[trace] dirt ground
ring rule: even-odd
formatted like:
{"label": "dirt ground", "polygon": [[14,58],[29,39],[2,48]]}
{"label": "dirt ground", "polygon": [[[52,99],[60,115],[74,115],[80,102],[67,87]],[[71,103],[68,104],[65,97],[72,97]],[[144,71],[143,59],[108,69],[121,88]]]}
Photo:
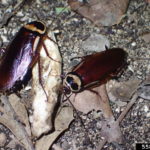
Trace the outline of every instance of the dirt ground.
{"label": "dirt ground", "polygon": [[[109,40],[111,48],[116,47],[122,47],[128,54],[128,62],[129,64],[127,68],[118,80],[118,82],[125,82],[131,79],[135,79],[143,81],[149,76],[150,68],[149,60],[150,56],[150,40],[142,38],[144,34],[150,33],[150,5],[144,0],[134,0],[130,1],[127,11],[119,24],[109,27],[95,27],[92,22],[69,10],[58,15],[56,12],[56,8],[69,6],[65,0],[58,1],[42,0],[28,1],[24,6],[20,8],[16,14],[12,16],[8,23],[0,31],[0,46],[5,47],[14,36],[21,26],[34,20],[43,20],[52,31],[59,30],[59,33],[56,37],[63,60],[63,72],[64,74],[80,61],[78,60],[70,60],[71,58],[84,56],[93,52],[82,49],[81,45],[83,41],[93,34],[102,34]],[[104,145],[103,150],[112,150],[117,149],[134,150],[136,143],[150,143],[150,105],[149,101],[139,97],[138,99],[126,116],[120,124],[123,135],[123,143],[120,148],[117,144],[108,143]],[[98,145],[101,138],[100,133],[100,127],[99,123],[101,118],[96,116],[101,112],[97,111],[92,111],[87,114],[80,113],[81,118],[83,119],[85,128],[89,130],[87,135],[80,121],[76,115],[75,120],[71,124],[68,130],[63,133],[54,143],[58,145],[64,150],[96,150],[96,146]],[[0,2],[0,18],[2,18],[3,14],[7,12],[9,13],[19,1],[15,0],[11,1],[7,0],[5,4]],[[0,132],[6,133],[7,139],[5,146],[0,148],[2,150],[10,150],[11,148],[5,147],[9,142],[12,137],[11,132],[7,128],[0,124]],[[115,103],[111,102],[111,106],[115,117],[117,118],[123,108]],[[23,93],[21,89],[21,96],[25,99],[30,97],[29,92]],[[23,149],[22,146],[17,145],[14,149],[19,150]],[[51,24],[52,19],[54,21],[52,25]],[[31,84],[31,79],[28,84]]]}

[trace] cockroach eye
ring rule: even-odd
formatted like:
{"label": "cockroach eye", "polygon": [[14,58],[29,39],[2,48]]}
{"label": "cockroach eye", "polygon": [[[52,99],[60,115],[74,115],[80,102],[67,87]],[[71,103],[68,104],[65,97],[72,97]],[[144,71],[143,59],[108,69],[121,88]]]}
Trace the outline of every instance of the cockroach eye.
{"label": "cockroach eye", "polygon": [[79,89],[78,84],[74,83],[72,83],[71,86],[72,90],[77,91]]}
{"label": "cockroach eye", "polygon": [[69,76],[66,78],[66,80],[70,85],[73,81],[73,78]]}

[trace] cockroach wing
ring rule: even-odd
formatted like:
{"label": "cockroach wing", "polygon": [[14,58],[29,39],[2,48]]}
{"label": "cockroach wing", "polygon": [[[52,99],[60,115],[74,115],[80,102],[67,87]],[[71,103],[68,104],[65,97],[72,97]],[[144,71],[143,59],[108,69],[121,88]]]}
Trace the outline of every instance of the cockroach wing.
{"label": "cockroach wing", "polygon": [[0,91],[4,91],[9,89],[13,87],[15,85],[16,81],[22,80],[26,73],[32,60],[32,51],[34,40],[35,42],[36,35],[33,34],[23,28],[20,29],[20,30],[12,41],[8,46],[6,49],[6,52],[4,56],[1,61],[0,68]]}
{"label": "cockroach wing", "polygon": [[74,68],[73,71],[74,72],[81,78],[83,83],[82,84],[83,87],[87,86],[92,83],[97,81],[102,82],[106,80],[113,74],[114,75],[118,73],[123,67],[126,63],[126,61],[127,53],[122,49],[118,48],[114,48],[109,50],[108,50],[90,55],[85,57],[81,62],[81,63]]}

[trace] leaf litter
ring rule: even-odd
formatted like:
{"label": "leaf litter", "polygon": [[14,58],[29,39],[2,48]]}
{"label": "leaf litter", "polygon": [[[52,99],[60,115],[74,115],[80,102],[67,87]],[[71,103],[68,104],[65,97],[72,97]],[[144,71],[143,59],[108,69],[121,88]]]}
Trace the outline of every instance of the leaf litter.
{"label": "leaf litter", "polygon": [[[43,134],[48,132],[48,131],[52,130],[53,126],[52,125],[52,120],[53,114],[55,107],[58,102],[59,91],[61,83],[62,62],[59,50],[58,51],[58,46],[54,42],[47,38],[44,41],[48,53],[51,58],[48,57],[45,51],[43,46],[41,47],[40,54],[40,63],[41,64],[37,63],[32,70],[32,88],[33,98],[32,107],[33,111],[31,116],[30,114],[30,118],[31,128],[33,136],[38,137]],[[50,32],[47,33],[47,35],[52,38],[51,39],[55,40],[54,35]],[[42,79],[42,85],[38,82]],[[39,67],[41,72],[39,75]]]}
{"label": "leaf litter", "polygon": [[[85,107],[84,113],[88,113],[90,111],[94,109],[98,110],[100,109],[102,110],[105,117],[106,122],[103,123],[103,126],[104,124],[106,128],[103,128],[103,135],[105,138],[101,145],[100,143],[97,149],[99,149],[103,147],[103,145],[106,141],[110,142],[113,141],[117,141],[119,144],[118,136],[119,138],[121,134],[117,135],[117,139],[110,135],[113,135],[115,131],[120,132],[120,129],[119,124],[125,116],[128,111],[135,102],[139,96],[142,97],[141,91],[139,94],[140,95],[136,95],[137,90],[140,85],[136,85],[134,90],[134,88],[133,87],[131,93],[127,90],[126,92],[127,87],[125,85],[125,95],[127,95],[129,94],[128,98],[132,100],[128,100],[127,99],[126,97],[126,101],[129,101],[127,107],[116,121],[114,119],[114,115],[113,117],[112,111],[108,102],[108,98],[106,98],[107,105],[102,103],[103,106],[100,105],[98,100],[94,100],[96,101],[92,102],[93,106],[92,108],[85,108],[87,107],[85,103],[81,104],[77,104],[78,106],[76,107],[82,107],[77,110],[82,111],[82,108]],[[31,137],[25,136],[28,134],[26,133],[30,134],[30,132],[26,130],[22,130],[27,123],[28,121],[21,118],[22,114],[16,114],[10,119],[7,118],[8,117],[8,113],[11,117],[12,116],[11,114],[7,112],[5,111],[5,107],[2,106],[1,109],[2,114],[3,112],[4,117],[6,112],[6,118],[7,120],[5,123],[5,119],[1,118],[1,123],[2,123],[8,127],[17,138],[19,142],[28,148],[29,145],[32,150],[32,141],[31,143],[30,138]],[[15,127],[17,127],[22,134],[22,135],[21,139],[19,134],[18,136],[19,133],[17,133]],[[100,94],[101,95],[106,95],[106,92],[103,91],[103,92],[97,87],[98,88],[97,91],[101,91]],[[66,130],[72,119],[67,119],[69,120],[68,123],[64,129],[65,130]],[[47,143],[46,144],[44,143],[47,147],[47,148],[51,145],[45,141],[43,141]],[[119,95],[117,91],[116,99],[118,99],[119,96],[120,98],[120,93]],[[72,114],[72,110],[69,110],[68,114]],[[5,99],[7,101],[6,97],[2,97],[2,100],[4,103],[3,99]],[[55,138],[49,143],[53,143],[56,137],[54,136]],[[94,99],[98,99],[100,98],[96,96],[96,98],[92,98],[92,100]],[[75,98],[74,102],[79,101],[76,98]],[[13,122],[14,126],[9,123],[9,122]],[[17,99],[17,97],[15,98],[14,94],[12,97],[14,97],[13,99]],[[91,103],[88,101],[87,105],[89,105]],[[18,105],[24,109],[20,104],[16,104]],[[148,84],[146,84],[142,86],[144,87],[145,85],[148,86]],[[29,140],[28,142],[27,137],[29,138]],[[124,88],[120,91],[122,92]],[[114,131],[114,132],[111,130],[115,129]],[[142,91],[145,92],[145,89]],[[116,131],[115,127],[116,128],[118,129]],[[48,134],[47,136],[50,135],[52,134]],[[85,99],[84,97],[81,99]],[[124,97],[122,96],[123,97],[119,99],[121,99]],[[13,112],[12,108],[11,111]],[[92,95],[90,92],[89,95],[91,94]],[[4,106],[6,106],[5,103]],[[14,108],[13,108],[14,110],[16,109]],[[25,114],[27,113],[25,112],[24,112]],[[46,137],[46,135],[45,136],[42,137]],[[39,147],[43,145],[38,144],[41,145]],[[130,83],[129,86],[130,88]],[[26,119],[26,114],[25,117]],[[21,125],[21,129],[20,127]],[[38,139],[37,142],[38,143]]]}
{"label": "leaf litter", "polygon": [[[61,68],[62,66],[61,61],[61,57],[59,52],[58,47],[51,39],[46,38],[44,41],[47,47],[48,52],[51,52],[51,58],[49,58],[41,47],[40,55],[42,64],[36,64],[33,70],[33,76],[32,83],[33,81],[32,91],[33,95],[30,100],[32,100],[33,109],[29,108],[27,109],[31,109],[30,114],[33,114],[29,116],[27,110],[25,106],[15,94],[11,94],[9,97],[5,96],[1,96],[1,100],[3,104],[1,107],[1,112],[2,114],[0,118],[0,122],[8,128],[13,133],[17,140],[16,144],[20,143],[25,149],[29,150],[33,150],[36,148],[38,150],[48,150],[57,137],[65,130],[67,129],[70,123],[73,119],[73,112],[72,108],[68,107],[62,108],[56,116],[54,123],[55,126],[53,126],[53,114],[59,95],[61,80]],[[42,81],[44,89],[48,96],[48,100],[39,82],[38,65],[42,65],[41,76],[42,74]],[[34,141],[35,145],[35,148],[32,142],[35,138],[40,136],[45,133],[48,134],[41,138]],[[49,31],[48,36],[54,39],[53,35]],[[53,133],[48,133],[50,130]],[[29,120],[31,124],[30,127]]]}
{"label": "leaf litter", "polygon": [[100,26],[111,26],[115,24],[118,24],[123,16],[127,9],[128,4],[129,0],[112,0],[111,2],[108,0],[102,1],[104,0],[97,0],[83,1],[83,2],[76,0],[69,0],[68,3],[73,11],[75,11],[84,17],[87,18],[92,21],[95,25]]}

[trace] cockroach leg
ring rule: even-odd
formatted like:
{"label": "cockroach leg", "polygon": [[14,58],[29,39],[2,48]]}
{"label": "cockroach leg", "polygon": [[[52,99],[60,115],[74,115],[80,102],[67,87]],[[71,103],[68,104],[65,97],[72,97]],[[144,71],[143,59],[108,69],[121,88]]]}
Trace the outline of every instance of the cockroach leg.
{"label": "cockroach leg", "polygon": [[70,96],[69,94],[69,98],[66,94],[64,94],[66,98],[66,101],[67,99],[73,108],[77,116],[80,120],[81,124],[83,125],[84,129],[86,129],[83,121],[78,112],[71,101],[69,100],[71,99],[69,99],[72,94]]}
{"label": "cockroach leg", "polygon": [[40,56],[39,52],[38,54],[37,52],[33,57],[32,61],[29,67],[30,68],[32,68],[37,62]]}
{"label": "cockroach leg", "polygon": [[41,68],[40,57],[40,55],[38,51],[34,56],[30,65],[30,68],[32,68],[37,62],[38,64],[39,78],[39,82],[46,96],[47,101],[48,100],[48,96],[43,85],[42,81],[41,70],[40,72]]}
{"label": "cockroach leg", "polygon": [[74,103],[77,95],[77,94],[76,92],[73,100]]}
{"label": "cockroach leg", "polygon": [[61,62],[54,59],[50,56],[47,49],[45,44],[43,42],[42,45],[43,46],[47,56],[54,61],[59,62],[57,63],[61,63]]}
{"label": "cockroach leg", "polygon": [[70,59],[71,61],[75,59],[81,59],[81,61],[85,61],[83,60],[87,59],[91,57],[91,55],[88,55],[84,56],[79,56],[81,57],[77,56],[79,57],[74,57]]}
{"label": "cockroach leg", "polygon": [[57,42],[53,40],[53,39],[48,36],[45,36],[45,40],[47,38],[53,42],[57,45]]}
{"label": "cockroach leg", "polygon": [[[63,95],[62,102],[63,102],[67,101],[69,98],[69,102],[70,101],[69,97],[70,98],[72,94],[71,93],[68,97],[64,92],[64,96]],[[64,99],[64,97],[65,95],[66,99]]]}
{"label": "cockroach leg", "polygon": [[39,78],[39,82],[46,96],[47,102],[48,100],[48,96],[46,92],[42,82],[41,69],[40,56],[39,57],[38,62],[38,66]]}

